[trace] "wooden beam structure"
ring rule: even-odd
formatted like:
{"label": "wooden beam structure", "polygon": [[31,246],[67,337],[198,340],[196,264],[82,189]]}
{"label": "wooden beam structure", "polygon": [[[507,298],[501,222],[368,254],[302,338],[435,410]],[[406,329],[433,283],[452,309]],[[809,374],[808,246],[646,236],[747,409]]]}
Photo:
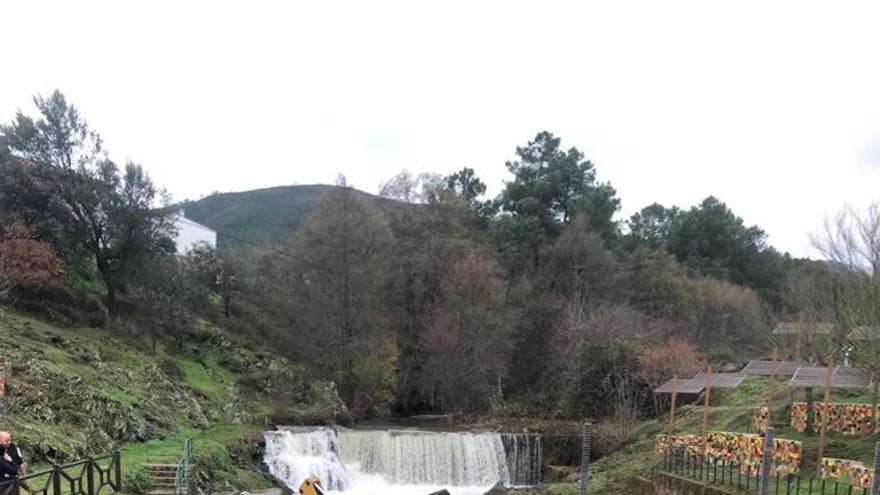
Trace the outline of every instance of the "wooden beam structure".
{"label": "wooden beam structure", "polygon": [[672,446],[672,441],[674,433],[674,428],[676,407],[676,403],[678,388],[678,379],[677,375],[674,375],[672,381],[672,392],[670,406],[670,413],[668,427],[668,433],[667,437],[668,445]]}
{"label": "wooden beam structure", "polygon": [[821,424],[820,427],[820,437],[818,449],[817,468],[817,474],[821,475],[821,468],[824,455],[824,450],[826,438],[827,423],[828,423],[830,407],[830,395],[834,374],[834,368],[832,359],[829,356],[826,368],[826,379],[824,397],[824,404]]}
{"label": "wooden beam structure", "polygon": [[702,455],[706,455],[707,443],[707,436],[708,416],[712,383],[712,370],[710,365],[707,365],[706,376],[704,405],[703,414],[701,434],[702,448]]}

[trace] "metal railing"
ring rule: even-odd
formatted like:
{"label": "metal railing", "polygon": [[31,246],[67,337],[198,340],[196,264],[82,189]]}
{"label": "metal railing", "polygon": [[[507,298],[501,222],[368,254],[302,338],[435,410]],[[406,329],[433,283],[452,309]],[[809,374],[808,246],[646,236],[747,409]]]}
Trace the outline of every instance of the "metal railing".
{"label": "metal railing", "polygon": [[186,491],[189,478],[190,466],[192,458],[192,439],[190,437],[185,440],[184,447],[175,475],[174,486],[174,495],[182,495]]}
{"label": "metal railing", "polygon": [[120,451],[116,451],[112,453],[60,465],[54,465],[49,469],[10,479],[0,482],[0,495],[19,495],[23,493],[31,495],[101,495],[107,493],[120,493],[122,489],[122,468]]}
{"label": "metal railing", "polygon": [[[718,485],[732,487],[750,493],[759,493],[761,477],[753,473],[749,466],[744,467],[740,463],[716,459],[679,450],[665,454],[662,461],[652,469],[652,477],[656,479],[656,475],[661,472],[692,479],[711,485]],[[782,474],[777,472],[768,478],[767,494],[776,495],[869,495],[870,488],[857,487],[834,479],[808,477],[797,474]]]}

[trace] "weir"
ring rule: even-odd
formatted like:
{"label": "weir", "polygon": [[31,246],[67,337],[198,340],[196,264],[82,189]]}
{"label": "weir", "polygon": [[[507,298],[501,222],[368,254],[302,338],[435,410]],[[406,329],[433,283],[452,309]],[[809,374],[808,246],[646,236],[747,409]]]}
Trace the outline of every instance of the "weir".
{"label": "weir", "polygon": [[266,447],[265,462],[274,476],[295,490],[306,476],[319,476],[326,488],[333,491],[372,492],[381,487],[392,489],[396,487],[456,487],[471,488],[490,487],[499,481],[510,486],[530,486],[540,482],[542,459],[540,436],[532,435],[502,434],[494,432],[432,432],[416,430],[358,430],[321,428],[293,428],[266,433]]}

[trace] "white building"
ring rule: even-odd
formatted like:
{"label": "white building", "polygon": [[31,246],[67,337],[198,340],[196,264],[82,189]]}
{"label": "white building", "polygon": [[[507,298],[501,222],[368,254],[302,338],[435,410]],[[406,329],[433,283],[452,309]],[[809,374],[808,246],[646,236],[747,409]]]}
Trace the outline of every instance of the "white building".
{"label": "white building", "polygon": [[206,226],[185,217],[184,211],[180,210],[178,213],[174,214],[174,227],[175,233],[174,240],[178,254],[185,254],[194,248],[196,245],[205,243],[216,249],[216,244],[217,232]]}

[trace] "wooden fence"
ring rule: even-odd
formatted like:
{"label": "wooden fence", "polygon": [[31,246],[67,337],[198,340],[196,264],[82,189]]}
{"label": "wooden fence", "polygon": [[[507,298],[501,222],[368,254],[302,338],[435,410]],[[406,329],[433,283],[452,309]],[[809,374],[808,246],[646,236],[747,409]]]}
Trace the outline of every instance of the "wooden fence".
{"label": "wooden fence", "polygon": [[50,469],[32,473],[24,476],[7,480],[0,482],[0,495],[106,495],[110,493],[118,493],[122,492],[121,453],[117,451],[112,453],[96,457],[92,457],[62,465],[53,465]]}

